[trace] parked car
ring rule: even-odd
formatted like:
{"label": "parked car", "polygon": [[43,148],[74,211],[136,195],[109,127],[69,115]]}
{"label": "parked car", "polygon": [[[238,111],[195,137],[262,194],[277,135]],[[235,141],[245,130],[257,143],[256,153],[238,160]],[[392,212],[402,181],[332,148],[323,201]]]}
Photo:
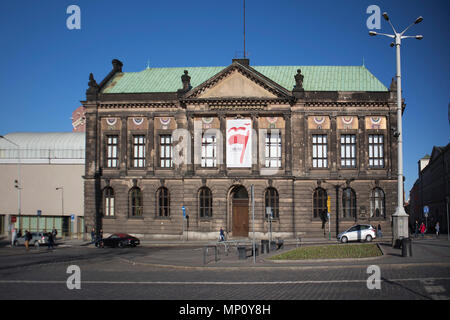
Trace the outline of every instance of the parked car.
{"label": "parked car", "polygon": [[376,238],[376,230],[370,225],[362,224],[360,225],[355,225],[350,228],[347,230],[341,233],[337,236],[338,241],[343,242],[341,243],[346,243],[349,241],[359,241],[363,240],[369,242]]}
{"label": "parked car", "polygon": [[[31,232],[32,236],[32,238],[29,242],[30,246],[34,245],[35,246],[44,245],[48,244],[48,237],[46,233],[42,232]],[[14,243],[15,246],[21,245],[25,245],[25,235],[22,236],[17,238]]]}
{"label": "parked car", "polygon": [[96,247],[103,247],[107,246],[112,247],[119,247],[121,248],[127,246],[135,247],[140,244],[140,240],[137,238],[128,234],[119,233],[115,233],[106,238],[100,240],[95,243]]}

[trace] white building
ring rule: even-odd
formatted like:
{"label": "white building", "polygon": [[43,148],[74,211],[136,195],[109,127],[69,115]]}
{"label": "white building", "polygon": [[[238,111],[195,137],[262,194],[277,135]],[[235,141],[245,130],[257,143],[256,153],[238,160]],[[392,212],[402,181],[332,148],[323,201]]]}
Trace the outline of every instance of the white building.
{"label": "white building", "polygon": [[8,134],[0,138],[0,234],[8,234],[13,224],[19,230],[40,231],[48,232],[55,228],[59,231],[57,235],[80,236],[84,228],[84,205],[83,198],[84,192],[83,181],[85,157],[85,132],[39,133],[21,132]]}

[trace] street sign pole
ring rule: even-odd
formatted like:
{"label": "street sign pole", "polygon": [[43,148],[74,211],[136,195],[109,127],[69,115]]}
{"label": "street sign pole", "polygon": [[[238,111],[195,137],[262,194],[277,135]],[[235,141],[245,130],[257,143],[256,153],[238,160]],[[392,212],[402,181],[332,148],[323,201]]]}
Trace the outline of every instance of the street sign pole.
{"label": "street sign pole", "polygon": [[185,227],[186,213],[185,208],[186,207],[182,206],[182,211],[183,215],[182,220],[182,232],[183,236],[182,237],[184,242],[185,238],[184,236],[185,232]]}
{"label": "street sign pole", "polygon": [[255,265],[256,261],[256,255],[255,238],[254,219],[254,186],[252,183],[251,188],[251,199],[252,217],[252,228],[253,238],[252,242],[253,258],[253,262]]}
{"label": "street sign pole", "polygon": [[331,233],[330,228],[331,220],[330,222],[331,214],[330,216],[331,208],[331,198],[329,195],[327,198],[327,210],[328,222],[329,236],[329,240],[331,240]]}

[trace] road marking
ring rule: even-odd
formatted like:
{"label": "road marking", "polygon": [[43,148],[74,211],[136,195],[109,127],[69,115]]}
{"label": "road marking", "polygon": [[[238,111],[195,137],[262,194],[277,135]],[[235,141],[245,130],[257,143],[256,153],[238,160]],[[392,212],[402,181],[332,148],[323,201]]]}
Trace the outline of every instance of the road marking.
{"label": "road marking", "polygon": [[442,293],[446,291],[444,287],[442,286],[424,286],[424,288],[427,292],[428,293]]}
{"label": "road marking", "polygon": [[[228,282],[224,281],[99,281],[85,280],[81,282],[84,284],[103,284],[126,285],[281,285],[304,284],[322,284],[345,283],[366,283],[367,279],[359,280],[354,280],[345,279],[341,280],[322,280],[324,281],[316,280],[294,281],[232,281]],[[66,284],[66,281],[50,280],[0,280],[0,284]],[[433,280],[431,281],[440,280],[450,280],[450,277],[445,277],[443,278],[418,278],[396,279],[391,279],[379,280],[382,282],[388,281],[389,282],[405,282],[416,281]]]}

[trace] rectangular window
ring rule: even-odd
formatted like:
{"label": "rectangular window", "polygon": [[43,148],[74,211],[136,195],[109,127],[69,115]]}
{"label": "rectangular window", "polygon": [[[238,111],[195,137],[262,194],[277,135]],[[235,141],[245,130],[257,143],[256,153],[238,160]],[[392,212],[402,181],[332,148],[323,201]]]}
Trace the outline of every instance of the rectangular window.
{"label": "rectangular window", "polygon": [[383,168],[384,166],[384,136],[382,135],[369,135],[369,167],[374,168]]}
{"label": "rectangular window", "polygon": [[356,135],[352,134],[343,134],[345,135],[341,135],[340,141],[341,145],[341,167],[344,168],[355,168],[356,166]]}
{"label": "rectangular window", "polygon": [[169,133],[169,135],[160,135],[160,166],[163,168],[171,168],[172,166],[172,156],[173,152],[172,145],[172,137]]}
{"label": "rectangular window", "polygon": [[265,140],[265,168],[281,168],[281,134],[278,132],[267,132]]}
{"label": "rectangular window", "polygon": [[117,168],[118,166],[118,136],[116,135],[110,135],[106,137],[106,167],[109,168]]}
{"label": "rectangular window", "polygon": [[319,134],[312,136],[312,140],[313,152],[312,156],[313,164],[313,168],[326,168],[328,167],[327,156],[327,135]]}
{"label": "rectangular window", "polygon": [[216,167],[217,165],[217,144],[216,137],[217,136],[208,134],[209,135],[203,134],[202,139],[201,161],[201,166],[204,167]]}
{"label": "rectangular window", "polygon": [[134,168],[145,168],[146,148],[145,150],[146,139],[144,135],[134,135],[133,138],[133,150],[132,159],[133,163],[132,163]]}

